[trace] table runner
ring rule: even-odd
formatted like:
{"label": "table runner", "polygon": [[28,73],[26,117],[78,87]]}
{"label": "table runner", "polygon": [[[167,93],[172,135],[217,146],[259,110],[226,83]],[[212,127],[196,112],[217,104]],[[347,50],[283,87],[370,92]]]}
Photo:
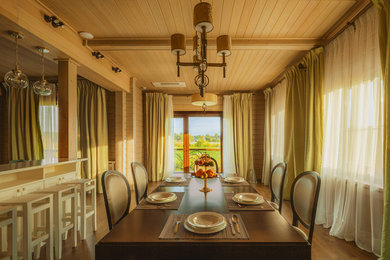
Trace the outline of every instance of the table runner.
{"label": "table runner", "polygon": [[232,200],[232,197],[236,194],[232,193],[226,193],[224,194],[227,204],[227,208],[230,210],[238,211],[239,210],[256,210],[269,211],[273,211],[274,209],[266,200],[265,202],[259,205],[246,205],[237,203]]}
{"label": "table runner", "polygon": [[[239,214],[222,214],[226,219],[230,218],[234,215],[238,215],[238,221],[241,233],[239,234],[237,231],[236,226],[233,222],[236,233],[236,235],[232,235],[231,227],[228,222],[225,229],[216,233],[210,234],[196,234],[189,231],[184,228],[184,223],[189,214],[171,214],[166,222],[162,231],[159,236],[159,239],[169,239],[173,240],[184,239],[230,239],[247,240],[249,239],[249,235],[244,224],[243,220]],[[180,218],[181,223],[179,225],[178,230],[176,234],[174,232],[175,225],[178,218]]]}
{"label": "table runner", "polygon": [[222,186],[225,187],[232,187],[245,186],[249,186],[250,184],[245,180],[244,182],[238,183],[228,183],[223,180],[226,178],[220,177],[220,181]]}
{"label": "table runner", "polygon": [[183,182],[176,183],[172,183],[164,181],[160,186],[161,187],[173,187],[173,186],[177,187],[188,186],[192,178],[184,178],[187,179]]}
{"label": "table runner", "polygon": [[178,198],[174,201],[162,204],[153,204],[146,201],[146,199],[143,199],[140,203],[135,209],[138,210],[143,209],[141,210],[150,209],[154,209],[175,210],[179,209],[182,199],[184,195],[184,192],[174,192]]}

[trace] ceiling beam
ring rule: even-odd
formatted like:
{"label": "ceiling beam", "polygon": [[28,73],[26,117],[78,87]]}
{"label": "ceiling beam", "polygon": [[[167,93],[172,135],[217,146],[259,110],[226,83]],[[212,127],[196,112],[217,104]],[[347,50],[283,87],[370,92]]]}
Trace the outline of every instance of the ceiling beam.
{"label": "ceiling beam", "polygon": [[[95,50],[104,51],[134,51],[157,50],[170,50],[170,38],[97,38],[92,40],[84,41],[84,45],[88,46]],[[301,50],[299,51],[308,50],[322,43],[320,39],[303,38],[301,39],[291,38],[293,39],[285,38],[262,38],[258,39],[236,38],[232,38],[232,48],[235,50]],[[208,39],[208,46],[211,49],[216,49],[216,39]],[[192,39],[187,39],[186,44],[188,49],[192,49]]]}
{"label": "ceiling beam", "polygon": [[25,35],[23,42],[32,44],[36,46],[43,46],[49,49],[51,54],[60,59],[69,58],[79,63],[78,74],[109,90],[130,92],[130,75],[125,71],[121,73],[116,73],[112,70],[112,66],[116,66],[110,59],[98,60],[91,55],[91,50],[87,47],[82,45],[82,41],[77,32],[69,26],[62,28],[54,28],[43,19],[44,14],[53,15],[53,12],[37,1],[33,0],[2,0],[0,7],[0,26],[2,30],[0,33],[4,37],[9,37],[6,31],[11,30],[20,32]]}

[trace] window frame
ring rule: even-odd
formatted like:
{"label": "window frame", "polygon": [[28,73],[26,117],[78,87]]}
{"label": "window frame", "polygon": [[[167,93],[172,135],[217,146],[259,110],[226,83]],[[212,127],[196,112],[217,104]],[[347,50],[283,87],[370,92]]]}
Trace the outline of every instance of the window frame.
{"label": "window frame", "polygon": [[221,165],[219,165],[219,172],[223,172],[223,111],[204,111],[206,112],[198,111],[174,111],[174,118],[183,118],[183,173],[190,173],[189,156],[189,124],[188,117],[220,117],[220,138],[221,146],[220,150],[221,154]]}

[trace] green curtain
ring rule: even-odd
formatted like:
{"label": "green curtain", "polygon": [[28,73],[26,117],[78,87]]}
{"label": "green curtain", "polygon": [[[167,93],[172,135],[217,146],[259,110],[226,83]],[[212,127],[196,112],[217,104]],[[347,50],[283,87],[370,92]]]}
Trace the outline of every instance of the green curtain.
{"label": "green curtain", "polygon": [[145,147],[145,161],[146,169],[149,175],[149,180],[154,181],[160,181],[165,179],[165,169],[167,168],[166,163],[169,163],[168,159],[168,155],[166,151],[167,142],[166,138],[168,129],[166,125],[168,121],[169,113],[169,98],[167,94],[159,93],[146,93],[145,100]]}
{"label": "green curtain", "polygon": [[285,110],[285,149],[284,156],[288,166],[286,178],[286,192],[284,192],[284,198],[289,199],[291,185],[295,177],[302,172],[312,170],[320,173],[322,154],[323,122],[323,88],[324,82],[323,48],[319,47],[310,51],[302,60],[299,64],[292,66],[285,74],[287,82]]}
{"label": "green curtain", "polygon": [[101,176],[108,168],[108,134],[107,119],[106,96],[106,90],[99,86],[87,80],[77,80],[77,87],[78,109],[78,157],[88,158],[87,162],[82,163],[80,171],[79,171],[82,178],[96,179],[98,185],[97,190],[98,193],[102,193]]}
{"label": "green curtain", "polygon": [[256,177],[254,171],[253,161],[252,138],[252,93],[236,93],[232,95],[233,117],[233,138],[234,142],[235,158],[236,170],[239,175],[248,180],[252,182],[256,182]]}
{"label": "green curtain", "polygon": [[383,142],[384,146],[383,171],[384,201],[384,209],[382,233],[382,243],[381,248],[382,254],[380,259],[384,260],[386,259],[390,259],[390,142],[390,89],[389,91],[390,85],[390,0],[373,0],[374,3],[378,11],[378,27],[381,61],[384,89],[384,138]]}
{"label": "green curtain", "polygon": [[30,87],[19,89],[7,86],[4,84],[6,94],[9,123],[10,160],[16,161],[19,160],[42,160],[44,155],[39,118],[39,96],[34,94],[32,87]]}

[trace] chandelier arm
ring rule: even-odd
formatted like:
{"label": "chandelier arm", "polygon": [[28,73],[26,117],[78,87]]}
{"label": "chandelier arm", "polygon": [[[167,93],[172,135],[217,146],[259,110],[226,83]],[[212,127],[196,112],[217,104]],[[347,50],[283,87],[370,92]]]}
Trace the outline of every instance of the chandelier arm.
{"label": "chandelier arm", "polygon": [[207,62],[207,46],[206,31],[206,27],[204,26],[202,27],[201,40],[201,55],[202,61]]}
{"label": "chandelier arm", "polygon": [[200,63],[196,62],[198,63],[181,62],[180,62],[178,63],[177,64],[177,65],[182,66],[199,66]]}
{"label": "chandelier arm", "polygon": [[223,60],[223,65],[224,63],[223,70],[223,78],[226,78],[226,65],[225,58],[225,54],[224,52],[222,56]]}
{"label": "chandelier arm", "polygon": [[177,53],[177,64],[176,62],[177,68],[177,76],[179,79],[180,75],[180,54],[178,50]]}

